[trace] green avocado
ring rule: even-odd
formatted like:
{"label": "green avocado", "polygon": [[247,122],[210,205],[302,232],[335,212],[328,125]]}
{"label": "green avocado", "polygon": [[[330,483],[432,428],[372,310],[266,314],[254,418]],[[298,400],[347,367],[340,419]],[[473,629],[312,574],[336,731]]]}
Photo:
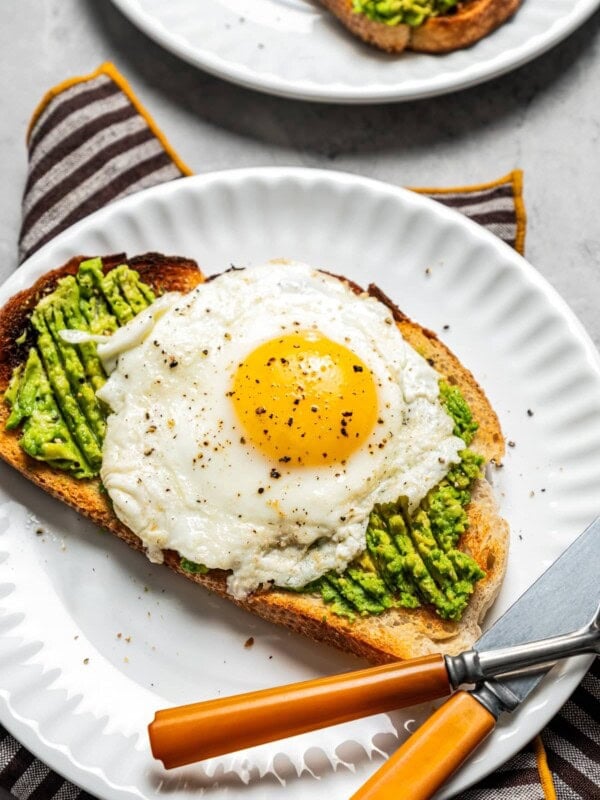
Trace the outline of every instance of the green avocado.
{"label": "green avocado", "polygon": [[106,410],[96,396],[96,391],[104,384],[106,377],[94,343],[69,344],[61,337],[61,332],[68,329],[97,334],[110,334],[153,302],[154,294],[127,265],[118,266],[105,275],[101,259],[91,259],[81,263],[75,276],[66,276],[59,280],[55,289],[40,300],[31,314],[30,323],[35,335],[35,346],[31,348],[26,362],[14,370],[5,398],[11,410],[7,423],[9,429],[22,428],[21,448],[32,457],[69,472],[79,478],[89,478],[98,474],[102,457],[102,448],[106,427]]}
{"label": "green avocado", "polygon": [[426,22],[429,18],[445,14],[453,10],[458,4],[459,0],[353,0],[353,12],[359,14],[363,14],[373,20],[391,26],[406,24],[416,28]]}
{"label": "green avocado", "polygon": [[208,568],[205,565],[194,562],[183,557],[181,557],[179,567],[184,571],[191,574],[205,574],[208,572]]}
{"label": "green avocado", "polygon": [[453,433],[464,441],[467,448],[470,444],[478,428],[478,424],[474,419],[470,408],[467,402],[458,388],[441,379],[439,383],[440,399],[448,414],[454,420],[454,428]]}
{"label": "green avocado", "polygon": [[[468,520],[465,508],[471,500],[470,490],[475,479],[480,476],[484,458],[467,448],[460,452],[461,461],[451,467],[443,480],[428,493],[414,514],[409,513],[406,498],[400,497],[396,502],[376,505],[371,513],[366,531],[366,551],[341,575],[329,574],[304,589],[312,593],[318,592],[334,614],[351,619],[380,613],[391,607],[417,608],[423,605],[430,605],[443,620],[460,620],[476,583],[486,575],[473,558],[457,548],[461,536],[467,528]],[[454,423],[454,433],[470,445],[477,428],[477,424],[460,390],[444,381],[440,381],[440,400]]]}
{"label": "green avocado", "polygon": [[59,468],[69,471],[79,478],[92,477],[93,471],[74,440],[59,408],[39,355],[35,348],[31,348],[26,362],[16,369],[4,397],[12,408],[6,424],[7,429],[13,429],[23,425],[23,433],[19,444],[26,453],[36,459],[53,463]]}

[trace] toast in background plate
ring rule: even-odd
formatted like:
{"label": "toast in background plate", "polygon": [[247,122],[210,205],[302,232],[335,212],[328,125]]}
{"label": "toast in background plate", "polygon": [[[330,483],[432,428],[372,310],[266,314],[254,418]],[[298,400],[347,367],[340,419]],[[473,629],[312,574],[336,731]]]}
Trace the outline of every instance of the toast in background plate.
{"label": "toast in background plate", "polygon": [[422,24],[415,26],[401,23],[391,25],[371,18],[364,13],[356,13],[353,0],[319,0],[319,2],[337,17],[346,28],[363,41],[389,53],[399,53],[407,49],[427,53],[446,53],[470,46],[496,29],[516,12],[523,0],[468,0],[458,3],[450,12],[429,18]]}

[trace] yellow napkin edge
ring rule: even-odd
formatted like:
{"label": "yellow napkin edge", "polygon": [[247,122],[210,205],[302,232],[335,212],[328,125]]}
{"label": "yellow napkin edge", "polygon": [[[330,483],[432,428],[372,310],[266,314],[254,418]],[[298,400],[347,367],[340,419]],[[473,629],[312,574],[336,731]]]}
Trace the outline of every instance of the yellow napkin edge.
{"label": "yellow napkin edge", "polygon": [[548,764],[547,754],[541,738],[539,735],[534,738],[533,744],[537,767],[541,784],[546,800],[557,800],[557,796],[554,783],[553,776]]}

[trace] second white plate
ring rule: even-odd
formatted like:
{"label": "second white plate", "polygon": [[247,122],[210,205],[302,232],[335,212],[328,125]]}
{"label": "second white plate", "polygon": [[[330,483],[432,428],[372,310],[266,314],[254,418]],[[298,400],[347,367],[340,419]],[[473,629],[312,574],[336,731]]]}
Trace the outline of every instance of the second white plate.
{"label": "second white plate", "polygon": [[549,49],[583,23],[600,6],[600,0],[526,0],[513,19],[472,47],[441,56],[412,53],[390,56],[364,44],[353,37],[323,8],[311,0],[202,0],[112,0],[144,32],[178,56],[207,71],[238,84],[270,93],[299,99],[347,103],[370,103],[416,99],[450,92],[482,82],[516,68]]}
{"label": "second white plate", "polygon": [[[486,389],[511,442],[504,467],[494,477],[503,512],[511,524],[511,552],[507,575],[490,621],[515,600],[600,510],[600,362],[594,347],[565,304],[531,266],[500,241],[456,213],[422,197],[388,185],[340,173],[292,169],[257,169],[221,173],[172,182],[117,202],[71,228],[32,257],[0,288],[0,303],[74,254],[139,253],[152,249],[194,257],[208,274],[277,257],[296,258],[347,276],[364,285],[373,280],[411,316],[440,333]],[[144,559],[2,466],[0,500],[0,721],[41,759],[93,794],[106,800],[160,797],[194,800],[202,788],[215,798],[277,800],[284,780],[286,799],[343,800],[351,795],[381,761],[369,759],[375,746],[391,749],[427,712],[427,707],[370,718],[166,774],[151,757],[145,728],[157,708],[285,683],[348,669],[358,662],[263,622]],[[446,790],[445,797],[482,778],[524,745],[556,712],[584,674],[585,663],[570,661],[554,673],[515,715],[507,717]],[[254,647],[243,646],[253,636]]]}

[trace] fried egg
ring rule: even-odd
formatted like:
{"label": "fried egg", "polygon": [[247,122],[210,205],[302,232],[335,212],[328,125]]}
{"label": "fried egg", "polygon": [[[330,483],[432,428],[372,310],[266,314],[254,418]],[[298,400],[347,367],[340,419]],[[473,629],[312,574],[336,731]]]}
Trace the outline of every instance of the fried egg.
{"label": "fried egg", "polygon": [[140,537],[151,560],[159,561],[167,548],[194,562],[230,571],[228,590],[239,599],[265,583],[297,589],[331,570],[341,572],[365,547],[365,531],[373,505],[405,496],[413,509],[444,476],[465,444],[453,434],[453,424],[439,400],[438,374],[404,341],[387,307],[372,296],[356,293],[345,282],[302,263],[290,262],[229,271],[183,295],[168,293],[98,348],[112,372],[98,396],[110,406],[101,476],[118,518]]}

